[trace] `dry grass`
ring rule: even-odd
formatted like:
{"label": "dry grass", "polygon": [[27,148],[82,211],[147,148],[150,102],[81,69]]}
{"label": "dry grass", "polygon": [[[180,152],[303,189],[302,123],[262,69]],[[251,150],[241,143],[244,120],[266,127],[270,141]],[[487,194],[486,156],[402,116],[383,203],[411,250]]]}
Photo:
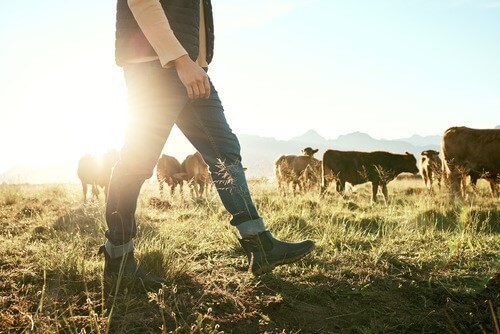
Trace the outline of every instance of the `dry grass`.
{"label": "dry grass", "polygon": [[500,278],[498,264],[500,249],[500,218],[499,201],[485,196],[476,196],[460,205],[450,205],[445,194],[429,195],[418,181],[394,181],[389,185],[390,205],[369,205],[370,187],[357,187],[346,201],[334,193],[322,198],[314,194],[284,198],[279,195],[276,185],[254,180],[250,185],[253,197],[269,228],[280,238],[292,240],[310,238],[318,242],[316,251],[299,263],[278,268],[271,274],[255,277],[246,272],[246,264],[233,230],[227,222],[229,218],[215,193],[202,200],[176,197],[160,199],[156,183],[147,184],[142,192],[138,210],[139,232],[136,242],[139,260],[152,272],[166,277],[170,283],[161,290],[153,292],[127,291],[113,298],[103,294],[102,271],[103,259],[96,254],[99,245],[103,243],[105,226],[102,200],[82,205],[79,185],[1,185],[0,191],[0,333],[7,333],[262,333],[495,333],[495,321],[500,319]]}

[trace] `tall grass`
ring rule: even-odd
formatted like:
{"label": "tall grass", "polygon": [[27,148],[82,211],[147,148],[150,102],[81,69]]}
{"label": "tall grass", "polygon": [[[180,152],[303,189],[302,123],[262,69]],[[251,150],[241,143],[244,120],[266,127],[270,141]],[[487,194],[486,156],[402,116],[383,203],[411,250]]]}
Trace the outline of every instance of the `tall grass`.
{"label": "tall grass", "polygon": [[156,183],[146,184],[141,194],[137,214],[138,221],[137,256],[142,265],[153,274],[165,277],[170,282],[157,292],[126,289],[115,295],[106,294],[102,280],[103,258],[97,255],[98,248],[104,241],[105,224],[103,199],[82,204],[80,187],[76,185],[1,185],[0,193],[0,333],[15,333],[319,333],[494,333],[500,310],[500,287],[498,263],[500,251],[500,219],[499,200],[490,198],[486,193],[472,197],[461,204],[450,203],[445,193],[430,194],[417,181],[393,181],[389,186],[390,203],[370,205],[370,189],[366,186],[356,187],[346,200],[333,192],[321,198],[316,192],[299,196],[281,197],[276,184],[262,180],[250,182],[252,196],[267,225],[278,238],[289,240],[310,238],[316,241],[318,248],[301,262],[276,268],[272,273],[257,277],[248,274],[245,256],[239,246],[234,229],[228,223],[229,217],[214,191],[201,200],[178,196],[160,198]]}

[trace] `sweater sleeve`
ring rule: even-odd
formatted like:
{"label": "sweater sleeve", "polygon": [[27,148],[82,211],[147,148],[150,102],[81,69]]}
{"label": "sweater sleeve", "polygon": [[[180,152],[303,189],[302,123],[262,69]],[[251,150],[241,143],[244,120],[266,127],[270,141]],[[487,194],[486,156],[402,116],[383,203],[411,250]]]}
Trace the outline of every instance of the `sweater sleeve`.
{"label": "sweater sleeve", "polygon": [[134,17],[142,31],[157,54],[163,67],[169,67],[172,65],[172,61],[187,53],[175,36],[171,28],[167,18],[159,1],[160,0],[128,0],[129,7]]}

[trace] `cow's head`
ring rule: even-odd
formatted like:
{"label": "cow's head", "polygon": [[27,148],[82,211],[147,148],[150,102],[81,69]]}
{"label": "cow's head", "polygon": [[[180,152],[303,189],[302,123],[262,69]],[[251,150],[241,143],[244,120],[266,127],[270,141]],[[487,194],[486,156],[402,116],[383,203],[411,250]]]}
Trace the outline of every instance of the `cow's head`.
{"label": "cow's head", "polygon": [[311,147],[307,147],[301,150],[302,155],[306,156],[313,157],[314,154],[318,152],[318,149],[312,149]]}
{"label": "cow's head", "polygon": [[416,159],[414,155],[408,152],[405,152],[405,167],[404,165],[405,170],[403,171],[411,173],[415,174],[420,172],[417,166],[417,162]]}
{"label": "cow's head", "polygon": [[424,156],[431,158],[432,157],[439,156],[439,152],[434,150],[426,150],[421,152],[421,155]]}

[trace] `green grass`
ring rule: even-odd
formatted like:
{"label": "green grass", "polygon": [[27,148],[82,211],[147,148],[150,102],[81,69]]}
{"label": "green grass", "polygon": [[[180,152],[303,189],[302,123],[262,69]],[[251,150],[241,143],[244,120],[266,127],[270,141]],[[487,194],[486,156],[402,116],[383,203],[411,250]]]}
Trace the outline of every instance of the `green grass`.
{"label": "green grass", "polygon": [[136,249],[138,258],[149,271],[167,278],[169,284],[160,290],[148,293],[125,290],[114,298],[104,294],[102,278],[103,258],[97,255],[98,248],[104,241],[105,224],[103,199],[82,204],[80,185],[0,185],[0,333],[287,333],[495,333],[495,321],[500,321],[500,277],[498,265],[500,250],[500,219],[499,200],[490,198],[483,186],[480,196],[474,196],[460,204],[450,204],[445,193],[429,195],[418,181],[393,181],[388,188],[392,203],[370,205],[370,187],[360,186],[345,200],[333,192],[322,198],[313,193],[295,197],[280,197],[276,184],[253,180],[250,184],[253,197],[270,230],[280,239],[295,240],[310,238],[316,241],[317,249],[301,262],[277,268],[271,273],[256,278],[247,272],[246,260],[237,240],[235,230],[227,223],[230,217],[213,191],[206,199],[194,200],[188,195],[160,198],[156,183],[146,184],[139,200],[137,215],[139,223]]}

